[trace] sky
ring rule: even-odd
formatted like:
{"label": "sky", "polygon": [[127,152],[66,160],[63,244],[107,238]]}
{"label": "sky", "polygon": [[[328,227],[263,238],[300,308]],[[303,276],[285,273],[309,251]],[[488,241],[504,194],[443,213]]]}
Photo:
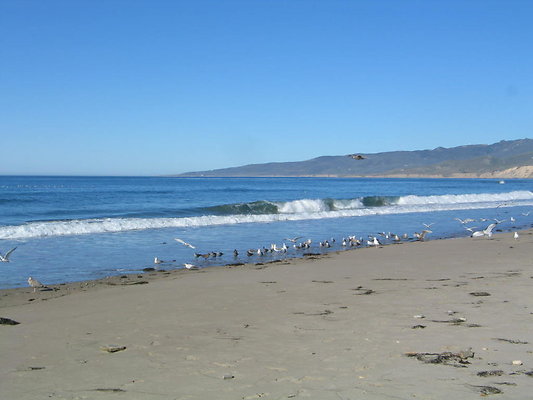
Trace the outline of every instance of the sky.
{"label": "sky", "polygon": [[524,0],[83,0],[0,0],[0,134],[3,150],[0,159],[0,175],[162,175],[269,162],[299,161],[325,155],[428,149],[533,137],[533,1]]}

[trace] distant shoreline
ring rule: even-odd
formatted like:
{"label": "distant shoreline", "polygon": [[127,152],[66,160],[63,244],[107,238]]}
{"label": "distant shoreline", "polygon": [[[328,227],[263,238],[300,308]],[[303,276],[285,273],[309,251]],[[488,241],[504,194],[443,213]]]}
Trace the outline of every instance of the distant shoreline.
{"label": "distant shoreline", "polygon": [[407,179],[411,178],[420,179],[533,179],[533,176],[522,177],[496,176],[479,176],[476,174],[464,174],[451,176],[429,175],[416,175],[412,174],[392,175],[379,175],[375,176],[353,175],[334,175],[330,174],[316,175],[227,175],[211,175],[207,174],[197,175],[179,174],[177,175],[163,175],[158,177],[185,178],[351,178],[380,179],[384,178],[391,179]]}

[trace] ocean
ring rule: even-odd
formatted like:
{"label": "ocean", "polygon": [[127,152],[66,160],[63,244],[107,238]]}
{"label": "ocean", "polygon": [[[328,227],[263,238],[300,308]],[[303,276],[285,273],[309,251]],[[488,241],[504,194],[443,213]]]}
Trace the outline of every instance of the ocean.
{"label": "ocean", "polygon": [[[381,232],[412,235],[432,224],[426,240],[468,236],[465,226],[483,229],[495,220],[500,221],[494,230],[504,232],[533,227],[533,180],[449,179],[285,178],[216,178],[0,176],[0,253],[4,254],[13,247],[18,247],[10,256],[10,262],[0,263],[0,288],[26,287],[29,275],[47,284],[93,279],[141,271],[145,268],[154,267],[154,256],[167,262],[156,267],[168,270],[182,268],[184,263],[191,263],[201,267],[216,266],[241,262],[266,262],[287,257],[301,257],[304,251],[293,248],[289,238],[300,237],[296,243],[311,239],[311,248],[305,252],[343,251],[342,238],[350,236],[366,239]],[[276,252],[250,256],[246,255],[247,249],[270,248],[272,243],[281,248],[284,242],[290,248],[286,253]],[[194,253],[222,252],[218,257],[197,258]],[[195,246],[195,250],[179,243],[174,238],[179,238]],[[333,245],[329,248],[320,247],[318,243],[326,239]],[[463,225],[458,219],[476,220]],[[235,249],[240,253],[236,258],[233,253]]]}

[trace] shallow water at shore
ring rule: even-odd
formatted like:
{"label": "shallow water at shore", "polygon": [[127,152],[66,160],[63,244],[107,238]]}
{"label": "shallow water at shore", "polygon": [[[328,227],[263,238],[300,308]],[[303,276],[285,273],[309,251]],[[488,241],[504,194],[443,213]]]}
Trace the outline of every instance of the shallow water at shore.
{"label": "shallow water at shore", "polygon": [[[170,262],[160,266],[165,269],[182,268],[182,263],[194,263],[201,267],[240,262],[261,262],[286,257],[299,257],[304,252],[290,248],[288,252],[249,257],[245,255],[246,249],[268,247],[271,243],[292,245],[286,238],[300,237],[313,240],[311,253],[342,250],[341,241],[343,237],[352,236],[366,238],[379,232],[407,233],[411,236],[425,228],[423,223],[432,224],[428,239],[468,236],[469,232],[454,218],[471,218],[477,220],[468,225],[482,229],[495,219],[504,221],[495,229],[505,231],[527,228],[533,224],[531,181],[519,180],[500,185],[497,181],[478,180],[368,179],[176,179],[164,178],[37,178],[27,178],[24,186],[14,178],[2,185],[4,199],[13,200],[2,203],[1,252],[17,246],[10,263],[4,263],[0,275],[0,288],[25,286],[27,277],[33,276],[48,284],[99,278],[153,267],[154,256]],[[204,253],[213,251],[224,252],[223,256],[205,260],[195,259],[194,252]],[[329,250],[318,247],[318,241],[336,239]],[[180,238],[197,246],[194,250],[178,244],[173,238]],[[277,203],[277,213],[262,208],[266,201]],[[232,214],[236,204],[241,205],[240,214]],[[233,249],[239,250],[239,257],[233,257]],[[261,210],[250,210],[258,204]]]}

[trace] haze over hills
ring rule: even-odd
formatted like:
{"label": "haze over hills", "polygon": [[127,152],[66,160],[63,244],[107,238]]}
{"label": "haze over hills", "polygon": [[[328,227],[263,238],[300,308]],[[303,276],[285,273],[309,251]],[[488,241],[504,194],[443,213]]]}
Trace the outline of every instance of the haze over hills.
{"label": "haze over hills", "polygon": [[398,151],[367,154],[359,153],[365,158],[357,160],[346,155],[334,156],[323,156],[304,161],[292,162],[277,162],[245,165],[245,166],[186,173],[173,176],[188,177],[295,177],[299,176],[332,177],[470,177],[493,178],[533,178],[533,139],[520,139],[509,141],[502,141],[489,145],[483,144],[462,146],[450,148],[439,147],[432,150]]}

